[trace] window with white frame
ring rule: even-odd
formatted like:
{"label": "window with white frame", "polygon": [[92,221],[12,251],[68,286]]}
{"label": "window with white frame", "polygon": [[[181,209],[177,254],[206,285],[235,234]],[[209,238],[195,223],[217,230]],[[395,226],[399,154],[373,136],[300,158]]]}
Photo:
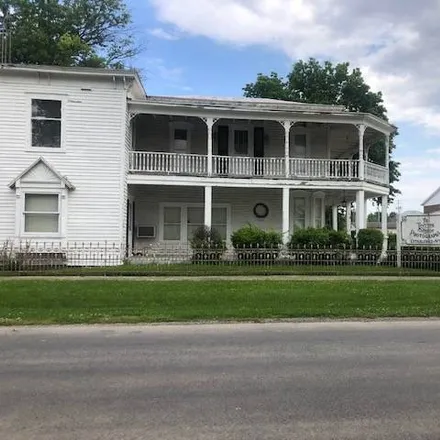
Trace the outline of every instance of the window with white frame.
{"label": "window with white frame", "polygon": [[[199,227],[204,226],[204,206],[186,206],[165,206],[163,209],[163,239],[167,241],[179,241],[183,239],[189,241],[192,239],[195,232]],[[218,231],[222,239],[226,241],[227,237],[228,217],[226,207],[216,207],[212,207],[212,228]]]}
{"label": "window with white frame", "polygon": [[294,198],[293,203],[293,208],[294,212],[293,214],[294,230],[300,229],[304,229],[306,225],[306,199],[304,198]]}
{"label": "window with white frame", "polygon": [[61,148],[61,135],[62,113],[62,103],[60,100],[38,99],[32,99],[32,108],[31,121],[32,139],[31,143],[32,147],[49,148]]}
{"label": "window with white frame", "polygon": [[26,193],[24,200],[24,233],[51,234],[56,234],[60,233],[60,205],[59,194],[46,194]]}
{"label": "window with white frame", "polygon": [[249,149],[249,131],[247,130],[234,130],[234,150],[235,154],[240,155],[248,155]]}
{"label": "window with white frame", "polygon": [[164,240],[175,241],[180,241],[181,237],[182,221],[182,211],[181,207],[164,207],[164,223],[163,236]]}
{"label": "window with white frame", "polygon": [[[193,237],[194,233],[199,227],[204,226],[204,207],[188,207],[187,214],[187,237],[189,241]],[[212,228],[218,231],[222,239],[225,240],[227,239],[227,207],[212,207]]]}

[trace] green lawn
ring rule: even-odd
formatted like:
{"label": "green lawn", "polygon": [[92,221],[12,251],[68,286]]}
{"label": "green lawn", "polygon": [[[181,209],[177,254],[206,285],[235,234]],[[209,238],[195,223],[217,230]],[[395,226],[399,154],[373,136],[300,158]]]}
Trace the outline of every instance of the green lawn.
{"label": "green lawn", "polygon": [[440,276],[440,272],[435,270],[411,268],[399,268],[387,266],[373,265],[305,265],[253,264],[220,264],[216,265],[202,264],[182,263],[178,264],[123,265],[119,266],[88,268],[72,267],[48,270],[43,270],[8,272],[0,271],[0,276],[25,276],[29,275],[68,276],[82,275],[87,276],[116,276],[120,275],[127,276],[220,276],[225,275],[230,276],[275,275],[344,275],[348,276],[369,275],[392,276]]}
{"label": "green lawn", "polygon": [[323,317],[332,318],[417,317],[431,317],[440,316],[440,282],[427,280],[421,281],[324,281],[184,281],[90,280],[72,281],[12,279],[0,282],[0,325],[30,324],[112,323],[159,322],[202,320],[254,320],[284,318]]}

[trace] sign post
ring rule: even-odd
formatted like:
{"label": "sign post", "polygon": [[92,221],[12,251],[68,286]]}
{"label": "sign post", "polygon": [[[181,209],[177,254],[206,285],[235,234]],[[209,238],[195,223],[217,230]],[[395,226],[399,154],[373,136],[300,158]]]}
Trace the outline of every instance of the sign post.
{"label": "sign post", "polygon": [[402,227],[401,229],[402,216],[399,208],[397,215],[397,219],[396,248],[396,257],[397,267],[400,268],[402,267],[401,249],[402,245]]}

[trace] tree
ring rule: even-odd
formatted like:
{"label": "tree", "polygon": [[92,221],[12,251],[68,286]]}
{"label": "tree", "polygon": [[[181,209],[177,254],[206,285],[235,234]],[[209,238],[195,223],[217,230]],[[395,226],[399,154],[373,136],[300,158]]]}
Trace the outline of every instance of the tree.
{"label": "tree", "polygon": [[[365,82],[360,69],[351,69],[348,62],[335,65],[329,61],[322,63],[312,58],[307,61],[300,60],[294,64],[292,70],[285,79],[273,71],[269,76],[259,73],[254,83],[247,84],[243,89],[246,97],[270,98],[275,99],[308,103],[341,105],[351,112],[361,112],[370,113],[383,119],[388,120],[381,91],[375,94]],[[384,166],[385,140],[378,140],[369,148],[369,160]],[[400,175],[398,163],[390,159],[390,184],[398,182]],[[401,192],[391,184],[391,198]],[[390,155],[393,151],[395,146],[393,134],[390,144]]]}
{"label": "tree", "polygon": [[124,0],[0,0],[0,14],[4,19],[11,34],[12,45],[11,52],[12,63],[41,64],[65,66],[122,67],[125,62],[137,54],[139,50],[129,32],[131,17]]}

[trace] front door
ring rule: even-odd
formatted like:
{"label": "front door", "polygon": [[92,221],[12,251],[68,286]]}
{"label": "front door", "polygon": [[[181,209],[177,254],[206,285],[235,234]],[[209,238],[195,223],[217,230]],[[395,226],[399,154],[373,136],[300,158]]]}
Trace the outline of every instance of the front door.
{"label": "front door", "polygon": [[264,175],[264,169],[263,160],[259,160],[258,158],[264,158],[264,127],[255,127],[254,132],[254,155],[257,160],[255,160],[255,175],[260,176]]}
{"label": "front door", "polygon": [[294,142],[293,155],[294,159],[297,159],[294,166],[293,173],[297,176],[307,177],[307,170],[306,161],[301,159],[307,159],[307,138],[306,134],[294,134]]}
{"label": "front door", "polygon": [[228,174],[229,170],[229,160],[227,156],[229,156],[229,126],[222,125],[218,127],[217,138],[218,151],[218,155],[223,157],[218,157],[216,163],[216,174]]}

